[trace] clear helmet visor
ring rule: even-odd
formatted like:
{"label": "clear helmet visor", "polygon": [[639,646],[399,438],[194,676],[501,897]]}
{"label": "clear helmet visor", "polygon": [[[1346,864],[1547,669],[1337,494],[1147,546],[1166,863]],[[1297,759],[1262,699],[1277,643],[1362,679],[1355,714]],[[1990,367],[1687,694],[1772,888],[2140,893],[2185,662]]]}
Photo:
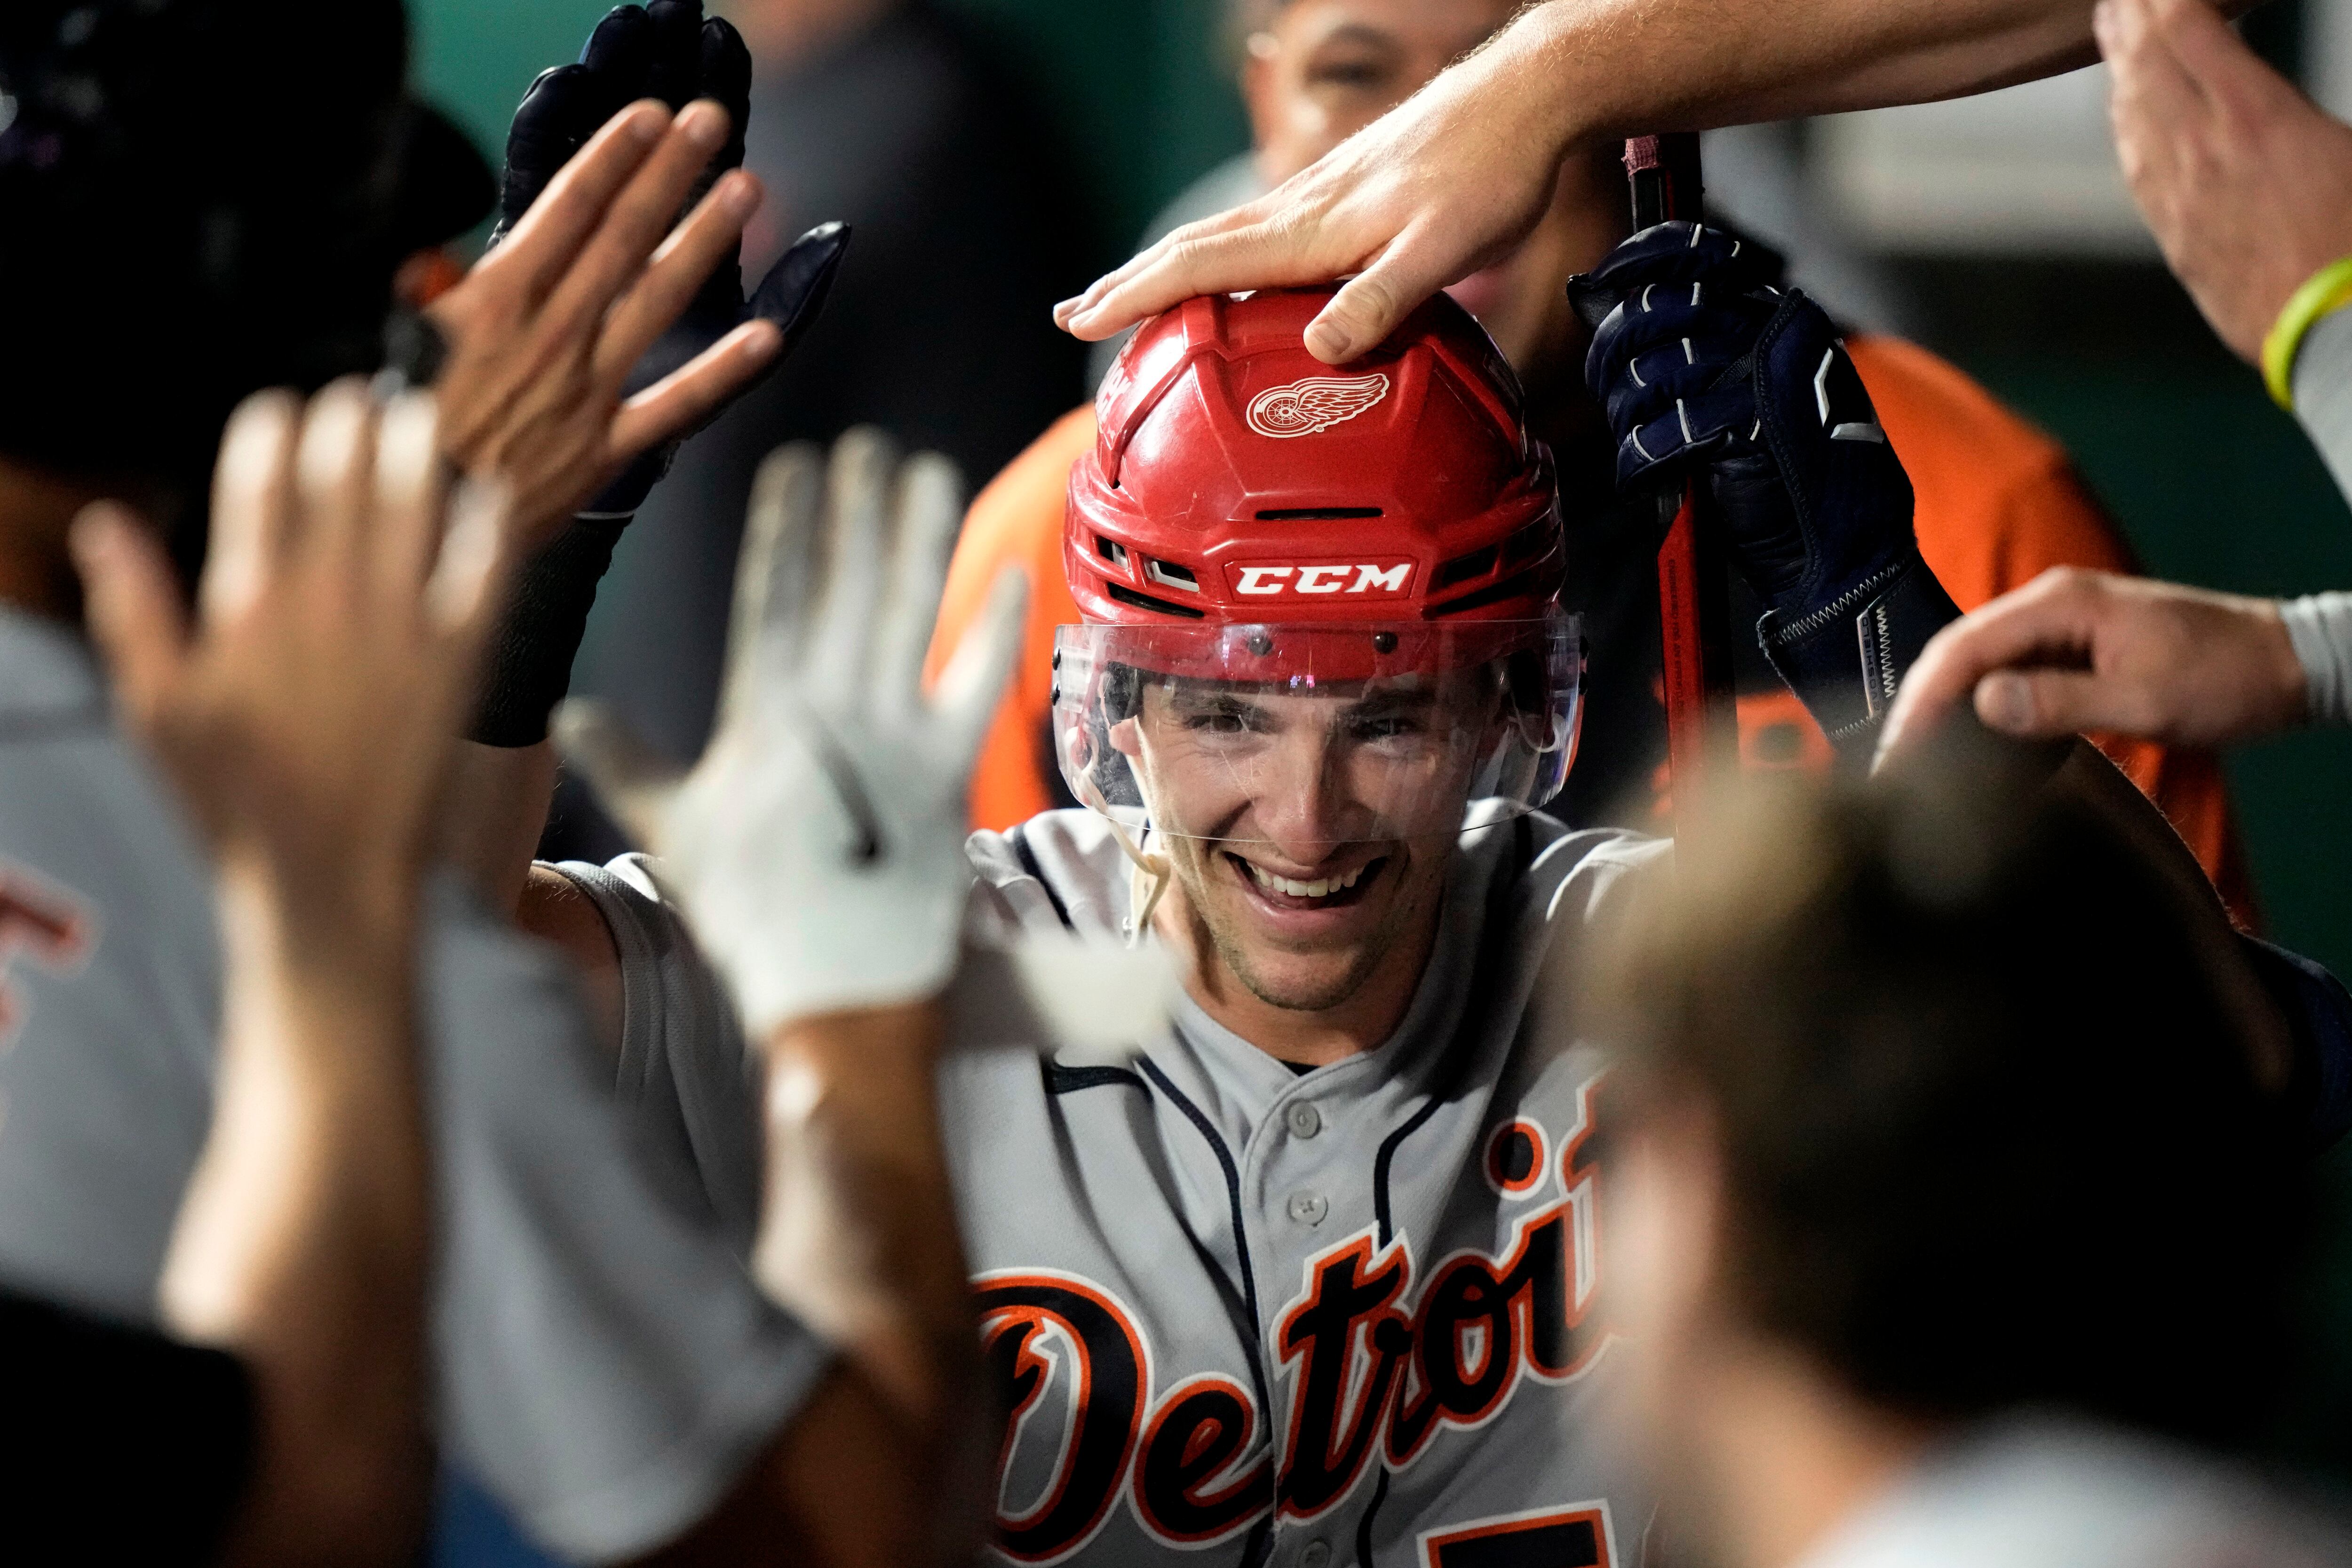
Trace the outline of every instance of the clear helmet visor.
{"label": "clear helmet visor", "polygon": [[1457,834],[1473,802],[1499,802],[1480,813],[1482,821],[1539,808],[1559,790],[1573,761],[1580,728],[1583,645],[1578,618],[1557,610],[1543,620],[1505,622],[1154,626],[1070,624],[1057,629],[1052,737],[1064,778],[1077,799],[1129,831],[1234,842],[1277,842],[1294,858],[1341,844]]}

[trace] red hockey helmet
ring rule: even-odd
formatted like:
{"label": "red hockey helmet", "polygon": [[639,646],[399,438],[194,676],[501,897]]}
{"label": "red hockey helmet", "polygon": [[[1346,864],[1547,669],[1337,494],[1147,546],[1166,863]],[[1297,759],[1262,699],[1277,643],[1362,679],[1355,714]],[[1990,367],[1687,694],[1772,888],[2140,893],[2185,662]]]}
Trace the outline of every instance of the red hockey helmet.
{"label": "red hockey helmet", "polygon": [[1155,684],[1191,715],[1184,731],[1163,727],[1159,757],[1202,757],[1213,722],[1223,726],[1213,766],[1241,790],[1289,787],[1271,775],[1273,707],[1320,694],[1322,716],[1377,708],[1391,743],[1407,706],[1421,747],[1351,751],[1393,763],[1382,782],[1356,781],[1366,809],[1331,831],[1351,838],[1458,827],[1462,800],[1476,795],[1530,809],[1555,793],[1573,754],[1582,652],[1574,622],[1559,610],[1565,552],[1549,453],[1525,432],[1517,378],[1475,319],[1442,294],[1419,308],[1380,349],[1343,367],[1326,366],[1305,350],[1302,332],[1334,291],[1328,287],[1196,298],[1139,328],[1097,394],[1098,439],[1071,470],[1064,540],[1065,573],[1086,622],[1057,636],[1056,750],[1074,791],[1100,809],[1147,811],[1159,831],[1233,837],[1232,800],[1201,810],[1172,810],[1173,787],[1152,789],[1136,719]]}

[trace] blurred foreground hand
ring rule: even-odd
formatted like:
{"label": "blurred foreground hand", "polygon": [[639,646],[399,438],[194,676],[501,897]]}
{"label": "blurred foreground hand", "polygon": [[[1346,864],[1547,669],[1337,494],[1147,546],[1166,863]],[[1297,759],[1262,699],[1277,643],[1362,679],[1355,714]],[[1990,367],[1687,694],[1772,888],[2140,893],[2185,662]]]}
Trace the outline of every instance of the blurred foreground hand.
{"label": "blurred foreground hand", "polygon": [[216,473],[212,546],[191,622],[154,538],[112,503],[91,507],[76,524],[75,545],[89,587],[89,623],[110,664],[121,715],[178,788],[222,870],[268,876],[297,891],[321,878],[335,895],[394,896],[424,865],[431,809],[498,598],[505,501],[495,486],[465,484],[452,502],[444,482],[433,396],[412,392],[381,407],[361,382],[345,380],[309,401],[274,392],[249,398],[228,424]]}
{"label": "blurred foreground hand", "polygon": [[2266,735],[2304,722],[2307,678],[2274,601],[2062,566],[1948,625],[1930,642],[1902,686],[1885,724],[1877,756],[1881,761],[1931,737],[1964,704],[1993,731],[2021,738],[2054,738],[2089,730],[2111,731],[2174,746],[2213,746]]}
{"label": "blurred foreground hand", "polygon": [[425,1291],[432,1253],[431,1164],[425,1135],[415,1025],[419,910],[431,820],[483,643],[502,598],[504,504],[495,488],[466,485],[450,503],[432,396],[408,392],[383,407],[353,380],[310,399],[270,392],[247,399],[229,423],[215,472],[212,544],[192,620],[160,539],[116,503],[98,503],[77,518],[71,541],[86,583],[89,624],[110,667],[120,716],[176,788],[214,861],[225,972],[212,1128],[181,1207],[158,1291],[165,1325],[177,1338],[233,1352],[250,1377],[256,1408],[253,1463],[223,1558],[231,1563],[412,1563],[421,1547],[434,1458],[426,1415]]}
{"label": "blurred foreground hand", "polygon": [[572,702],[558,712],[556,737],[639,841],[657,854],[707,952],[730,983],[753,1041],[798,1018],[925,999],[942,990],[955,970],[971,869],[963,852],[969,774],[1020,643],[1026,587],[1017,571],[1004,574],[988,608],[930,693],[920,677],[961,507],[961,485],[947,460],[926,454],[902,463],[886,436],[863,429],[843,437],[828,463],[812,446],[790,446],[770,457],[757,479],[742,558],[717,734],[695,768],[680,776],[596,706]]}

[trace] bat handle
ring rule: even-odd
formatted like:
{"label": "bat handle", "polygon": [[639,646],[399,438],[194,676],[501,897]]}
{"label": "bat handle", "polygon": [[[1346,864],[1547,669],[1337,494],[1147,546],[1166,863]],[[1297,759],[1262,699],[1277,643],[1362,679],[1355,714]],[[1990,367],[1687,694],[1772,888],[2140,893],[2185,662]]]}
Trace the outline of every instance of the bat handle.
{"label": "bat handle", "polygon": [[[1672,805],[1677,817],[1686,817],[1717,754],[1737,757],[1737,721],[1728,645],[1728,591],[1720,530],[1708,516],[1707,497],[1695,483],[1687,483],[1660,497],[1661,541],[1657,563]],[[1636,233],[1676,218],[1698,218],[1703,190],[1697,135],[1679,133],[1631,138],[1624,150]]]}

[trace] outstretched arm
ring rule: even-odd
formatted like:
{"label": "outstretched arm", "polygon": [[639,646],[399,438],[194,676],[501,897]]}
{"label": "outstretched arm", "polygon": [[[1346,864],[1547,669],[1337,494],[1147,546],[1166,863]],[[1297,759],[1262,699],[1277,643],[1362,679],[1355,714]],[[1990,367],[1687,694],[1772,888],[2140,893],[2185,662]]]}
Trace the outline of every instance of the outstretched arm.
{"label": "outstretched arm", "polygon": [[2294,727],[2311,716],[2310,684],[2284,608],[2278,602],[2103,572],[2057,567],[1938,632],[1907,675],[1879,739],[1880,757],[1891,757],[1942,727],[1955,710],[1969,708],[1990,729],[2022,739],[2051,739],[2099,729],[2178,745],[2215,746],[2252,739]]}
{"label": "outstretched arm", "polygon": [[[1957,97],[2084,66],[2096,57],[2087,0],[1546,0],[1395,110],[1266,196],[1175,232],[1055,311],[1056,321],[1083,339],[1103,339],[1192,295],[1321,282],[1355,274],[1307,331],[1307,347],[1327,362],[1345,362],[1378,344],[1411,309],[1442,287],[1498,259],[1527,235],[1550,200],[1558,169],[1572,150],[1595,141]],[[2254,0],[2221,0],[2217,8],[2234,16]]]}
{"label": "outstretched arm", "polygon": [[658,0],[652,6],[617,5],[594,28],[579,62],[551,68],[533,83],[512,120],[492,247],[464,280],[428,308],[449,350],[436,384],[444,410],[446,448],[467,473],[498,475],[514,494],[520,568],[451,780],[442,851],[499,908],[514,908],[546,815],[554,768],[545,740],[547,714],[563,694],[595,593],[621,535],[682,442],[775,369],[815,317],[848,241],[844,225],[824,224],[803,235],[747,294],[737,258],[742,225],[761,200],[758,183],[741,169],[752,62],[734,28],[689,0]]}
{"label": "outstretched arm", "polygon": [[157,542],[110,503],[86,510],[72,538],[88,585],[89,622],[111,665],[121,712],[181,792],[214,857],[226,970],[214,1126],[182,1207],[160,1289],[165,1323],[185,1339],[235,1353],[256,1395],[256,1461],[225,1552],[236,1563],[397,1563],[413,1560],[422,1537],[433,1462],[425,1397],[431,1191],[414,1039],[418,904],[434,798],[497,599],[503,518],[498,504],[471,493],[445,537],[435,408],[423,393],[379,409],[359,383],[341,382],[304,405],[289,393],[256,396],[230,422],[217,471],[214,541],[191,629]]}
{"label": "outstretched arm", "polygon": [[[761,1534],[801,1541],[807,1559],[824,1563],[940,1563],[968,1553],[976,1539],[987,1460],[976,1405],[978,1341],[941,1143],[935,1061],[945,1029],[937,1000],[957,967],[971,869],[962,850],[970,769],[1021,637],[1022,594],[1004,583],[932,691],[920,677],[961,507],[952,466],[929,455],[903,464],[876,432],[845,435],[828,465],[804,446],[774,455],[759,474],[741,563],[717,733],[695,769],[680,776],[592,706],[571,704],[558,715],[559,737],[609,805],[661,859],[660,870],[765,1061],[766,1171],[754,1270],[764,1289],[841,1353],[834,1380],[787,1427],[737,1500],[678,1548],[677,1561],[699,1561]],[[872,1485],[875,1474],[926,1477],[922,1488]]]}

